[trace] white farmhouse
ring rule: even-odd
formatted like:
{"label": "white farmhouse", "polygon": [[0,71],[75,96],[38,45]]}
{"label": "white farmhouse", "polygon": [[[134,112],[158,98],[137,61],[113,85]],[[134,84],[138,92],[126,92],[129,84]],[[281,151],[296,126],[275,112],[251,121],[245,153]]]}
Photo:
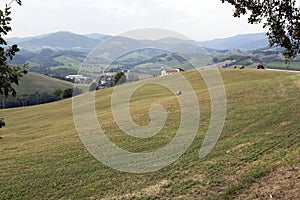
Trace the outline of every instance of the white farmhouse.
{"label": "white farmhouse", "polygon": [[72,80],[76,83],[84,84],[88,82],[86,81],[90,78],[89,77],[85,77],[82,75],[68,75],[64,78],[71,80]]}
{"label": "white farmhouse", "polygon": [[184,72],[184,70],[180,68],[175,68],[171,69],[163,69],[161,72],[161,76],[164,76],[176,73],[183,72]]}

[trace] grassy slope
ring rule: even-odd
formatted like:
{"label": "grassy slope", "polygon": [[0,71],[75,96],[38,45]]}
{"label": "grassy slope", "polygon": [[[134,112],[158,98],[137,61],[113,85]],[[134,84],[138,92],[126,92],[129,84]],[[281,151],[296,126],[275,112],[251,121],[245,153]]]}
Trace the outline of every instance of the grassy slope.
{"label": "grassy slope", "polygon": [[48,76],[31,72],[22,77],[19,86],[16,87],[18,94],[29,94],[37,92],[41,92],[45,91],[50,92],[58,88],[64,89],[67,88],[72,88],[73,84],[66,81],[61,80],[53,78]]}
{"label": "grassy slope", "polygon": [[298,61],[293,61],[290,63],[288,69],[286,66],[284,61],[274,61],[272,62],[267,64],[267,67],[273,69],[280,69],[287,70],[285,69],[291,70],[300,71],[300,62]]}
{"label": "grassy slope", "polygon": [[[222,74],[225,82],[228,98],[228,113],[223,133],[214,150],[203,160],[199,160],[198,155],[209,121],[209,97],[204,83],[195,72],[186,72],[185,75],[197,90],[201,109],[201,122],[199,131],[195,140],[188,152],[173,164],[166,168],[153,173],[143,174],[132,174],[115,171],[103,165],[97,161],[89,154],[80,141],[74,127],[70,99],[46,105],[0,111],[0,116],[5,117],[8,126],[1,129],[0,152],[0,199],[65,199],[134,198],[164,198],[231,199],[239,196],[251,198],[257,196],[264,199],[266,194],[255,193],[255,190],[250,190],[255,181],[277,169],[293,168],[291,173],[300,174],[292,166],[299,165],[300,133],[300,104],[299,100],[300,76],[296,74],[289,74],[277,72],[248,70],[223,70]],[[104,130],[108,131],[108,137],[118,145],[134,152],[141,151],[148,151],[165,145],[174,134],[173,131],[177,129],[178,112],[176,97],[170,95],[169,91],[159,86],[149,85],[137,91],[132,100],[132,105],[138,105],[138,108],[132,107],[131,114],[138,124],[146,124],[149,120],[147,114],[143,115],[153,102],[158,102],[166,107],[170,117],[167,123],[165,132],[157,135],[153,139],[145,140],[134,139],[121,133],[112,121],[112,116],[109,109],[111,89],[98,92],[96,103],[97,113]],[[169,81],[177,81],[168,76]],[[300,195],[298,190],[294,195]]]}

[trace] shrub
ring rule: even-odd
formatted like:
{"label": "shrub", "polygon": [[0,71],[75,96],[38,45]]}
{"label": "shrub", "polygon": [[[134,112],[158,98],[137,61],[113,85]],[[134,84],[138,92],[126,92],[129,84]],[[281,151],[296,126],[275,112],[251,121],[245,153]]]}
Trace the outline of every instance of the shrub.
{"label": "shrub", "polygon": [[63,98],[71,98],[71,97],[79,95],[83,93],[82,89],[76,88],[67,88],[69,89],[65,89],[63,93]]}

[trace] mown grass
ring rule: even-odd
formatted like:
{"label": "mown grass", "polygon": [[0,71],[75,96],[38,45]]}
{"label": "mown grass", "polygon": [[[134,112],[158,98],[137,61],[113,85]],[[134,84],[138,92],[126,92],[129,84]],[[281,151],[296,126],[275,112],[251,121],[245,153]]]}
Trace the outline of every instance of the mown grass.
{"label": "mown grass", "polygon": [[[221,70],[226,88],[228,101],[228,112],[223,132],[220,139],[211,153],[206,158],[199,160],[198,153],[209,125],[210,113],[210,98],[204,82],[196,72],[184,72],[185,77],[191,82],[197,94],[200,106],[201,118],[199,130],[193,143],[189,149],[181,158],[171,165],[156,172],[144,174],[133,174],[116,171],[107,167],[96,160],[90,155],[81,142],[76,132],[72,116],[72,103],[70,99],[45,105],[0,111],[0,116],[5,118],[7,125],[0,133],[3,138],[0,142],[0,199],[151,199],[171,198],[188,199],[232,199],[251,186],[252,182],[276,168],[284,166],[289,166],[299,162],[300,137],[300,104],[299,100],[300,76],[296,74],[290,74],[278,72],[249,70],[228,70]],[[148,139],[139,139],[128,136],[119,130],[112,117],[110,102],[112,90],[108,89],[97,92],[96,97],[96,105],[97,115],[101,125],[110,139],[119,146],[133,152],[148,152],[159,148],[167,144],[172,138],[177,129],[180,112],[176,98],[166,88],[151,84],[138,89],[132,98],[130,110],[132,117],[137,124],[145,125],[150,121],[147,112],[152,103],[159,103],[166,108],[168,115],[168,120],[164,129],[155,137]],[[175,81],[171,76],[167,76],[167,81]]]}

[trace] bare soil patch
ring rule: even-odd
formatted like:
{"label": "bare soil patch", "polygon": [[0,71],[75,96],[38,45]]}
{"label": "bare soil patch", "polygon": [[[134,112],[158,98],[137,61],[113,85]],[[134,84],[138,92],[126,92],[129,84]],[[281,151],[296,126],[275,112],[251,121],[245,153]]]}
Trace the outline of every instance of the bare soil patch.
{"label": "bare soil patch", "polygon": [[270,173],[262,177],[253,183],[249,189],[243,191],[236,199],[300,199],[300,163],[297,164],[289,167],[283,167],[276,169]]}

